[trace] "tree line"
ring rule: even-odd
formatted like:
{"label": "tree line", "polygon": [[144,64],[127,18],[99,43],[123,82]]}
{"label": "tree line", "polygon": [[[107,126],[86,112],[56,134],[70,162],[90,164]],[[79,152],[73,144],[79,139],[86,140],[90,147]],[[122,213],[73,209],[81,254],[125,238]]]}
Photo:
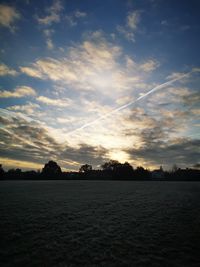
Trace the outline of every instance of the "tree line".
{"label": "tree line", "polygon": [[128,162],[122,163],[115,160],[111,160],[102,164],[100,169],[97,170],[92,168],[92,165],[88,164],[85,164],[80,167],[79,171],[75,172],[62,172],[61,168],[56,162],[52,160],[45,164],[41,171],[39,170],[23,171],[19,168],[15,169],[11,169],[6,172],[0,164],[0,179],[3,180],[68,180],[140,180],[156,180],[179,181],[200,181],[200,170],[198,169],[188,168],[184,169],[178,168],[175,164],[171,171],[164,171],[161,165],[160,169],[151,171],[140,166],[134,169]]}

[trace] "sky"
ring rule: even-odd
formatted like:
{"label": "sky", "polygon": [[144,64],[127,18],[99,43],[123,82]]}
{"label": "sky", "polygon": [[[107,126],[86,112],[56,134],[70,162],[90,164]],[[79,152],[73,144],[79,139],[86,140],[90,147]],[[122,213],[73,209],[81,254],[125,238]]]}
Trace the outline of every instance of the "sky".
{"label": "sky", "polygon": [[20,0],[10,1],[0,1],[0,162],[4,168],[41,169],[46,162],[54,160],[65,170],[71,171],[79,169],[82,164],[87,163],[98,169],[102,163],[111,159],[123,162],[127,161],[135,167],[140,166],[151,169],[158,168],[161,164],[164,169],[170,169],[175,164],[182,168],[200,166],[199,106],[200,98],[200,20],[199,16],[200,2],[196,0],[105,0],[70,0],[66,1],[58,0]]}

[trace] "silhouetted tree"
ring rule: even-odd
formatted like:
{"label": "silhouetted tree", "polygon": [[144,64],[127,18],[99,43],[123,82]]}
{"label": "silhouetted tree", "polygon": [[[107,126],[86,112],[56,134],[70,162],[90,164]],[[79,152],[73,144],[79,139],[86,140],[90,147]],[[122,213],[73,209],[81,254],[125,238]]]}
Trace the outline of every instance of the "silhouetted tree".
{"label": "silhouetted tree", "polygon": [[33,170],[29,171],[24,172],[24,179],[37,180],[40,178],[40,173],[37,172]]}
{"label": "silhouetted tree", "polygon": [[86,173],[93,171],[92,170],[92,165],[86,164],[85,164],[81,166],[79,170],[79,172]]}
{"label": "silhouetted tree", "polygon": [[17,180],[22,179],[26,180],[51,179],[64,179],[66,180],[71,179],[76,180],[80,179],[99,180],[151,180],[158,177],[153,177],[152,173],[156,171],[163,174],[162,180],[177,181],[200,181],[200,170],[198,169],[188,168],[184,169],[178,168],[175,164],[171,171],[163,171],[162,166],[157,170],[151,171],[142,167],[137,167],[135,170],[128,162],[122,163],[115,160],[111,160],[102,164],[102,170],[93,170],[91,165],[85,164],[80,167],[79,172],[66,172],[62,173],[60,166],[56,162],[52,161],[47,162],[41,172],[41,175],[39,171],[26,171],[22,172],[19,168],[15,169],[11,169],[6,172],[3,169],[0,163],[0,179],[3,180],[8,179],[12,180],[15,179]]}
{"label": "silhouetted tree", "polygon": [[22,179],[23,175],[22,170],[18,168],[16,169],[9,169],[7,173],[7,176],[11,179]]}
{"label": "silhouetted tree", "polygon": [[2,166],[2,164],[0,164],[0,178],[3,178],[5,172]]}
{"label": "silhouetted tree", "polygon": [[104,172],[106,172],[111,174],[113,178],[122,179],[130,179],[133,175],[133,168],[128,162],[122,163],[119,162],[115,160],[110,160],[110,161],[105,163],[101,166]]}
{"label": "silhouetted tree", "polygon": [[151,174],[149,170],[142,168],[144,167],[138,166],[140,167],[137,167],[135,171],[135,175],[137,179],[145,180],[151,178]]}
{"label": "silhouetted tree", "polygon": [[172,172],[175,173],[178,169],[177,165],[175,163],[172,167]]}
{"label": "silhouetted tree", "polygon": [[44,168],[42,170],[42,175],[44,176],[53,178],[61,175],[62,172],[60,167],[57,163],[53,161],[49,161],[49,162],[45,164]]}
{"label": "silhouetted tree", "polygon": [[132,166],[127,162],[125,162],[122,166],[123,171],[125,178],[129,178],[127,177],[131,178],[134,174],[134,171]]}
{"label": "silhouetted tree", "polygon": [[101,168],[105,171],[111,171],[115,170],[120,163],[116,160],[110,160],[109,162],[105,162],[105,163],[101,165]]}

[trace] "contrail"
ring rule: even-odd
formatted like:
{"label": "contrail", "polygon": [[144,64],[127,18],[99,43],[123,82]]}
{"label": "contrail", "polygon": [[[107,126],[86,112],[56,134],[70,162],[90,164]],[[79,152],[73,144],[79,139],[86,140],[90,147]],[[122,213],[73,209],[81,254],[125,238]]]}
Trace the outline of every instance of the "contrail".
{"label": "contrail", "polygon": [[[71,134],[77,131],[81,130],[90,126],[96,123],[101,120],[105,119],[110,116],[118,112],[119,111],[124,109],[130,106],[156,91],[161,89],[175,82],[176,81],[180,80],[185,77],[192,73],[196,72],[200,72],[199,71],[198,67],[196,70],[195,68],[191,70],[191,71],[181,75],[180,76],[169,81],[161,84],[153,88],[149,91],[136,99],[131,101],[126,104],[119,107],[101,116],[96,119],[85,124],[80,127],[68,132],[68,134]],[[31,121],[38,122],[42,123],[39,121],[34,119],[29,117],[29,116],[21,114],[16,114],[15,112],[7,110],[7,109],[0,108],[0,113],[3,113],[7,115],[17,116],[22,118],[30,122]]]}
{"label": "contrail", "polygon": [[136,99],[129,102],[128,103],[121,106],[103,115],[92,121],[85,124],[80,127],[75,129],[75,130],[70,131],[68,134],[71,134],[77,131],[81,130],[90,126],[98,122],[99,121],[104,119],[130,106],[144,98],[150,94],[167,86],[170,85],[176,81],[180,80],[185,77],[189,75],[191,73],[195,71],[190,71],[190,72],[180,75],[180,76],[169,81],[156,86],[146,93]]}

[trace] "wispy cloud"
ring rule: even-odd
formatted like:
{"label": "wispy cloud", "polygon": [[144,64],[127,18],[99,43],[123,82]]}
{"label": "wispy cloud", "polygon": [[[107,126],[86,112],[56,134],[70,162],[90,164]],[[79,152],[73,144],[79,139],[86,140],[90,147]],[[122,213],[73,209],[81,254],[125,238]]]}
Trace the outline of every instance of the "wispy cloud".
{"label": "wispy cloud", "polygon": [[[0,157],[4,162],[6,167],[14,161],[20,161],[23,166],[23,162],[29,162],[29,167],[31,166],[33,168],[37,165],[44,163],[50,159],[48,158],[55,160],[62,166],[69,170],[81,165],[86,161],[96,166],[101,162],[106,159],[107,151],[106,149],[100,146],[93,146],[86,144],[82,143],[76,146],[71,146],[66,143],[59,144],[51,135],[47,128],[34,121],[29,122],[25,119],[21,117],[12,117],[12,113],[7,115],[7,119],[0,117],[0,121],[3,127],[0,128],[0,134],[1,140],[5,140],[2,142],[0,142]],[[5,159],[9,159],[7,164]],[[28,166],[24,166],[25,169]]]}
{"label": "wispy cloud", "polygon": [[81,91],[94,91],[102,95],[110,95],[112,98],[112,91],[115,91],[115,100],[120,93],[121,96],[137,88],[147,89],[149,85],[144,83],[144,78],[147,73],[159,66],[159,63],[155,60],[151,60],[143,61],[142,64],[135,62],[130,58],[127,57],[122,51],[121,47],[111,42],[107,41],[102,33],[99,31],[90,34],[90,38],[88,35],[82,43],[69,47],[66,52],[64,57],[60,58],[42,58],[28,66],[21,66],[20,71],[32,77],[43,79],[48,79],[62,86]]}
{"label": "wispy cloud", "polygon": [[48,97],[42,96],[40,96],[36,98],[36,100],[45,104],[48,105],[56,106],[61,107],[66,107],[68,106],[73,102],[69,99],[52,99]]}
{"label": "wispy cloud", "polygon": [[40,107],[38,104],[29,102],[28,104],[22,105],[15,105],[7,107],[7,109],[12,111],[25,113],[26,114],[30,116],[31,115],[35,114],[36,110],[36,109]]}
{"label": "wispy cloud", "polygon": [[60,22],[60,13],[63,8],[63,6],[62,6],[60,1],[59,0],[55,0],[50,8],[47,8],[47,15],[43,17],[37,17],[37,20],[39,24],[46,25],[51,25],[52,23],[56,23]]}
{"label": "wispy cloud", "polygon": [[135,42],[135,36],[134,32],[131,31],[123,26],[118,25],[117,27],[117,31],[121,34],[129,41]]}
{"label": "wispy cloud", "polygon": [[[181,72],[174,72],[172,73],[165,78],[169,80],[171,79],[175,79],[181,77],[182,77],[183,73]],[[186,76],[185,74],[185,78],[187,78],[191,75],[190,74],[189,72]],[[196,71],[192,69],[191,71],[194,72]]]}
{"label": "wispy cloud", "polygon": [[5,75],[17,76],[18,74],[19,73],[15,70],[10,68],[6,65],[2,63],[0,65],[0,76],[7,76]]}
{"label": "wispy cloud", "polygon": [[52,39],[52,36],[55,32],[56,31],[50,28],[45,28],[43,31],[44,36],[46,40],[47,49],[51,50],[55,47],[54,46]]}
{"label": "wispy cloud", "polygon": [[101,120],[105,119],[110,116],[130,106],[139,101],[145,97],[155,92],[156,91],[161,89],[169,85],[170,85],[176,81],[180,80],[187,76],[188,76],[189,73],[184,73],[186,74],[182,74],[182,76],[179,76],[169,81],[156,86],[152,89],[146,93],[143,94],[139,97],[138,98],[131,101],[113,110],[106,114],[105,114],[98,118],[93,121],[87,123],[78,128],[71,132],[69,133],[71,134],[76,131],[84,129],[100,121]]}
{"label": "wispy cloud", "polygon": [[66,20],[67,20],[70,26],[76,26],[78,24],[79,20],[84,18],[87,17],[87,13],[82,11],[77,10],[73,12],[72,13],[65,16]]}
{"label": "wispy cloud", "polygon": [[49,37],[46,41],[47,47],[50,51],[51,50],[54,48],[54,45],[51,39]]}
{"label": "wispy cloud", "polygon": [[19,20],[21,16],[20,15],[20,14],[16,9],[15,7],[4,4],[0,4],[0,26],[6,27],[7,28],[11,31],[13,32],[16,29],[14,24],[16,20]]}
{"label": "wispy cloud", "polygon": [[130,29],[135,30],[137,29],[138,24],[140,20],[140,12],[138,11],[132,11],[134,12],[129,12],[127,18],[127,25]]}
{"label": "wispy cloud", "polygon": [[6,90],[0,91],[0,98],[19,98],[27,96],[34,96],[36,95],[36,91],[32,87],[26,86],[21,86],[17,87],[14,91],[10,91]]}
{"label": "wispy cloud", "polygon": [[37,68],[29,67],[20,67],[20,71],[25,74],[32,77],[37,78],[38,78],[42,79],[43,77],[43,76],[40,70],[35,69]]}
{"label": "wispy cloud", "polygon": [[140,69],[141,69],[146,72],[150,72],[154,70],[160,66],[158,65],[160,65],[158,61],[151,59],[149,60],[148,60],[144,63],[140,65]]}
{"label": "wispy cloud", "polygon": [[87,16],[87,13],[82,11],[77,10],[74,12],[74,16],[78,18],[82,18]]}
{"label": "wispy cloud", "polygon": [[135,157],[141,162],[143,162],[145,166],[152,166],[150,165],[156,166],[163,165],[164,167],[169,169],[171,167],[176,163],[180,167],[185,167],[185,165],[192,167],[194,163],[198,163],[200,155],[198,148],[200,144],[200,140],[196,139],[188,139],[176,139],[172,142],[166,143],[162,141],[153,143],[154,142],[146,142],[144,146],[138,149],[131,148],[126,151],[131,157]]}
{"label": "wispy cloud", "polygon": [[130,41],[135,42],[135,32],[137,31],[138,25],[140,21],[141,18],[140,13],[137,9],[136,11],[129,12],[126,19],[126,25],[124,26],[117,25],[117,30],[120,34],[124,35],[125,38]]}

